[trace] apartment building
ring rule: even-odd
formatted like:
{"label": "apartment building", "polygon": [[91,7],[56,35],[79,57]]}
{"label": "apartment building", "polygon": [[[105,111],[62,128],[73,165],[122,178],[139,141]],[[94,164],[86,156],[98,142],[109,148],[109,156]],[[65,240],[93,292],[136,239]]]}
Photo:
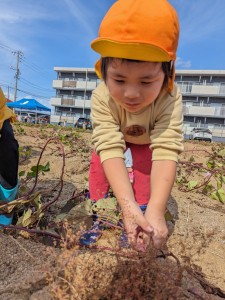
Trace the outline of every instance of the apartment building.
{"label": "apartment building", "polygon": [[183,97],[184,128],[183,130],[186,138],[188,138],[191,130],[196,127],[207,128],[211,130],[213,135],[213,140],[218,141],[225,141],[225,70],[177,70],[175,80],[178,87],[179,87]]}
{"label": "apartment building", "polygon": [[51,116],[51,123],[55,124],[66,121],[68,125],[73,125],[80,116],[90,117],[90,100],[92,91],[95,89],[100,82],[93,68],[77,68],[55,67],[54,69],[57,73],[57,79],[53,81],[53,87],[56,91],[56,94],[54,98],[51,98],[51,104],[54,108],[54,112]]}
{"label": "apartment building", "polygon": [[[180,89],[183,96],[184,129],[184,134],[187,139],[193,128],[200,127],[208,128],[212,131],[214,140],[225,140],[225,70],[220,71],[214,70],[177,70],[175,80],[177,85]],[[95,73],[94,68],[78,68],[54,67],[57,74],[57,79],[53,81],[53,87],[56,91],[56,96],[51,99],[51,104],[54,108],[54,112],[51,116],[51,123],[56,123],[66,121],[68,125],[73,125],[80,116],[90,116],[90,100],[92,90],[96,88],[100,81]]]}

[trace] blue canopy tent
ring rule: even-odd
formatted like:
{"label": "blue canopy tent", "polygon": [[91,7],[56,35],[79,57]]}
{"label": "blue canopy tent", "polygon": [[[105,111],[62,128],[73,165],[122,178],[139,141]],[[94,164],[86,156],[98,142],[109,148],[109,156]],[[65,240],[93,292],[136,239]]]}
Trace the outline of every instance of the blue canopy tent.
{"label": "blue canopy tent", "polygon": [[47,112],[51,112],[51,109],[38,102],[38,101],[34,99],[30,99],[24,98],[15,102],[9,102],[8,101],[7,106],[18,111],[19,113],[24,112],[30,112],[35,114],[36,116],[36,121],[37,119],[37,115],[44,112],[47,114]]}
{"label": "blue canopy tent", "polygon": [[27,110],[40,111],[51,111],[51,109],[43,105],[36,100],[34,99],[28,99],[24,98],[15,102],[11,102],[7,103],[7,106],[11,108],[15,108]]}

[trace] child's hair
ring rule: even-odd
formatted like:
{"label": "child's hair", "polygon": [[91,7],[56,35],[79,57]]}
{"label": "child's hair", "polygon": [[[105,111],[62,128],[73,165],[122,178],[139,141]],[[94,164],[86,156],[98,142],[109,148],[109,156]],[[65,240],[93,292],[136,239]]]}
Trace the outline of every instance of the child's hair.
{"label": "child's hair", "polygon": [[[112,62],[116,60],[120,60],[122,62],[130,61],[131,62],[137,62],[137,63],[142,62],[144,61],[137,60],[113,58],[111,57],[102,57],[101,60],[101,71],[102,79],[103,79],[105,83],[107,79],[107,73],[108,67]],[[164,80],[162,87],[162,89],[168,90],[169,80],[172,79],[173,73],[173,64],[170,62],[162,62],[162,69],[165,75]]]}

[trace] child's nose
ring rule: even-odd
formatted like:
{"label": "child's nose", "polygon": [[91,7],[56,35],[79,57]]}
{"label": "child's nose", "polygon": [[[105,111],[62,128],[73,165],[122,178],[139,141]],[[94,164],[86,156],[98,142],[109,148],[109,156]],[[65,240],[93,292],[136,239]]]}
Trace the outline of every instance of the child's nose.
{"label": "child's nose", "polygon": [[137,88],[134,86],[127,86],[124,92],[124,96],[127,98],[132,99],[138,98],[140,96],[140,92],[139,92],[138,88]]}

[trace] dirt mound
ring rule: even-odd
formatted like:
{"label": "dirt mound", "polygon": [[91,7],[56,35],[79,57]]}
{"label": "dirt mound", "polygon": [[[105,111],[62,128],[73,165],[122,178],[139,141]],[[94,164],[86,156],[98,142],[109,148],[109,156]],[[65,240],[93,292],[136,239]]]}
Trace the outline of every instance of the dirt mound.
{"label": "dirt mound", "polygon": [[[170,233],[167,250],[163,253],[151,250],[147,255],[141,255],[128,250],[124,251],[112,246],[112,234],[106,245],[107,235],[100,240],[97,249],[82,249],[78,246],[60,248],[58,243],[54,248],[51,236],[30,235],[28,239],[22,236],[18,235],[19,231],[6,230],[0,234],[0,266],[0,299],[38,300],[53,299],[220,299],[225,298],[225,275],[224,260],[225,246],[224,217],[225,209],[224,205],[194,191],[184,193],[174,186],[168,206],[173,218],[168,222]],[[21,147],[30,147],[31,151],[24,156],[20,163],[20,171],[28,172],[36,164],[46,140],[50,137],[57,136],[64,144],[66,161],[64,173],[64,185],[60,197],[48,211],[48,222],[57,222],[57,227],[53,233],[59,235],[59,227],[63,218],[70,216],[69,225],[80,220],[73,213],[73,208],[81,199],[75,196],[85,189],[87,183],[88,171],[91,149],[90,139],[91,133],[87,132],[34,126],[15,125],[15,129],[17,138]],[[62,168],[62,159],[57,144],[53,142],[46,148],[41,161],[42,165],[50,163],[50,170],[38,179],[37,189],[45,188],[44,201],[51,201],[55,194],[55,190],[49,192],[59,181]],[[206,159],[201,150],[211,151],[211,145],[198,143],[185,143],[185,147],[188,151],[183,154],[183,159],[188,159],[194,155],[196,160],[203,164]],[[29,181],[26,186],[31,187],[33,181]],[[192,153],[190,149],[198,149],[198,152]],[[45,244],[51,244],[51,252]],[[44,231],[50,228],[42,227]]]}

